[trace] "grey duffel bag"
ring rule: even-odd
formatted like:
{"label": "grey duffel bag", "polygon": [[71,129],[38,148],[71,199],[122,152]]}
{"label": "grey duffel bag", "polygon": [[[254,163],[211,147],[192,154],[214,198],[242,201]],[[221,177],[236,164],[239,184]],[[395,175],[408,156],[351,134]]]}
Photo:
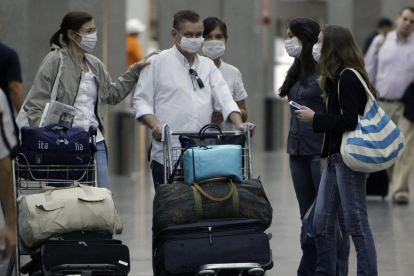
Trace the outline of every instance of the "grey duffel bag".
{"label": "grey duffel bag", "polygon": [[100,188],[80,184],[65,188],[54,188],[35,194],[25,196],[21,196],[17,199],[19,211],[19,217],[18,219],[20,236],[27,247],[35,247],[40,245],[49,238],[56,235],[76,231],[104,231],[118,234],[122,233],[122,223],[120,217],[113,200],[111,191],[105,188]]}

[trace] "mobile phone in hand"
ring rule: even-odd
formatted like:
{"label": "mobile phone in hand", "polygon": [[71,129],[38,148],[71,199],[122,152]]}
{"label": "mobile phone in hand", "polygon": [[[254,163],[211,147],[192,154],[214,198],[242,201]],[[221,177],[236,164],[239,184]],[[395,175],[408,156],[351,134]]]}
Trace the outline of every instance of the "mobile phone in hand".
{"label": "mobile phone in hand", "polygon": [[293,101],[290,101],[289,104],[294,108],[298,110],[301,110],[301,108],[299,104]]}

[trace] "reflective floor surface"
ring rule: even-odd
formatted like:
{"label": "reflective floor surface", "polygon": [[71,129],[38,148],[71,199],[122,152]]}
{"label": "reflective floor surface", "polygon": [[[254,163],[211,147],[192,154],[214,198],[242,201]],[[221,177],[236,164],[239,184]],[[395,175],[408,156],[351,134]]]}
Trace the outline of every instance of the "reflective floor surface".
{"label": "reflective floor surface", "polygon": [[[267,230],[273,234],[271,242],[271,247],[273,251],[274,268],[267,272],[267,276],[294,276],[301,256],[299,241],[300,224],[299,211],[290,175],[288,163],[288,156],[283,152],[266,152],[264,153],[253,153],[253,171],[254,177],[260,176],[268,197],[274,209],[272,226]],[[131,275],[152,275],[151,260],[151,247],[152,201],[154,193],[149,166],[140,173],[136,173],[132,176],[110,176],[112,190],[114,194],[115,201],[120,211],[124,226],[123,234],[114,237],[121,240],[130,248],[131,264]],[[377,249],[379,276],[414,276],[414,198],[411,194],[411,204],[403,206],[394,205],[388,196],[384,201],[379,197],[368,197],[368,204],[369,218]],[[352,246],[350,260],[349,275],[356,275],[356,254]],[[0,271],[5,269],[4,265],[0,264]]]}

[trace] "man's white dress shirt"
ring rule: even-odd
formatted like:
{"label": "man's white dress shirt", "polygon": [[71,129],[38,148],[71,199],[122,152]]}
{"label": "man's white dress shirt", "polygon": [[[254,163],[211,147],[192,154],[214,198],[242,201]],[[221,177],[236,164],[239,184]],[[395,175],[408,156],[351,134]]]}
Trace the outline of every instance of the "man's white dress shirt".
{"label": "man's white dress shirt", "polygon": [[96,142],[104,141],[104,137],[99,129],[99,123],[96,117],[95,112],[95,107],[97,99],[97,85],[95,81],[95,77],[91,70],[86,73],[82,72],[81,79],[77,95],[75,101],[74,106],[76,110],[74,120],[72,127],[81,128],[88,131],[91,124],[98,128],[98,134],[97,132]]}
{"label": "man's white dress shirt", "polygon": [[[161,124],[168,124],[171,131],[184,131],[197,132],[205,125],[211,122],[213,110],[221,111],[226,121],[231,112],[241,112],[233,99],[220,71],[216,66],[211,59],[197,55],[191,68],[195,70],[204,84],[204,88],[201,89],[195,81],[193,81],[189,72],[190,67],[186,58],[185,58],[174,45],[173,47],[149,58],[150,64],[142,69],[136,89],[133,101],[133,108],[136,114],[137,119],[145,115],[154,115]],[[162,143],[154,140],[151,155],[151,159],[163,164],[163,148]],[[172,139],[172,147],[179,147],[178,139]]]}
{"label": "man's white dress shirt", "polygon": [[396,30],[392,32],[388,33],[382,45],[381,44],[381,35],[375,37],[365,57],[366,68],[369,76],[375,87],[379,92],[379,97],[388,100],[401,100],[406,89],[411,82],[414,72],[414,32],[406,39],[402,41],[398,41]]}
{"label": "man's white dress shirt", "polygon": [[[235,67],[229,64],[224,62],[221,59],[221,63],[219,69],[221,71],[222,75],[228,86],[231,94],[233,98],[236,102],[243,100],[245,100],[248,96],[246,91],[242,80],[242,76],[239,70]],[[230,131],[234,129],[234,125],[229,121],[225,121],[220,124],[221,129]]]}

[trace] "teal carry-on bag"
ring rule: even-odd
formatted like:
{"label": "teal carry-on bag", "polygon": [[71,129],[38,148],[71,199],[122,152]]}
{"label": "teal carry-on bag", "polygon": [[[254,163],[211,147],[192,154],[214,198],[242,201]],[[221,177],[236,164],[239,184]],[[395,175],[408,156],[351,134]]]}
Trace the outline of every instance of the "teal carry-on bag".
{"label": "teal carry-on bag", "polygon": [[230,178],[235,181],[243,181],[242,172],[242,147],[239,145],[212,145],[210,146],[191,147],[185,150],[183,157],[184,167],[184,182],[189,184],[213,178],[222,177]]}

